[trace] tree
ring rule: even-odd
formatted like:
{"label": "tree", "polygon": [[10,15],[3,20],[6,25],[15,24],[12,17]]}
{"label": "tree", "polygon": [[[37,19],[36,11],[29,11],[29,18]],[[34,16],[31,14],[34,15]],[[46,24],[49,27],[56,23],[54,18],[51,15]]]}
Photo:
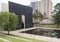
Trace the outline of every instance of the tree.
{"label": "tree", "polygon": [[16,14],[15,13],[7,12],[1,12],[0,19],[1,20],[0,23],[3,23],[1,24],[0,25],[1,29],[2,27],[6,30],[8,31],[8,36],[9,34],[10,29],[11,30],[15,30],[17,26],[18,22],[18,18]]}
{"label": "tree", "polygon": [[40,23],[44,18],[44,17],[42,13],[38,11],[38,15],[37,13],[38,19],[40,21],[38,21],[41,26],[41,23]]}
{"label": "tree", "polygon": [[9,13],[9,22],[6,26],[7,30],[8,28],[8,35],[10,30],[15,30],[17,26],[18,22],[18,18],[16,14],[14,13]]}
{"label": "tree", "polygon": [[53,14],[55,15],[51,16],[54,18],[54,23],[58,25],[57,26],[59,29],[60,21],[60,3],[57,3],[54,8]]}
{"label": "tree", "polygon": [[41,22],[44,18],[41,12],[38,12],[38,18]]}
{"label": "tree", "polygon": [[0,12],[0,29],[4,29],[5,26],[8,22],[8,16],[7,12]]}
{"label": "tree", "polygon": [[36,10],[33,15],[33,17],[36,21],[36,27],[37,25],[38,20],[41,20],[39,21],[40,23],[43,19],[43,17],[42,13],[37,10]]}
{"label": "tree", "polygon": [[37,9],[33,14],[33,17],[37,28],[37,20],[38,18],[37,13]]}

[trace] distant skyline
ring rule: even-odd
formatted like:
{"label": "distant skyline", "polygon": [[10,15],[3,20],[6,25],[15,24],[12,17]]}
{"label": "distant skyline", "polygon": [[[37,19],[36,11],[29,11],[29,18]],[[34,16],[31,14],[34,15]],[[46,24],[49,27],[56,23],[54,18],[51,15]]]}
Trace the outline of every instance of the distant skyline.
{"label": "distant skyline", "polygon": [[[38,1],[36,0],[0,0],[0,12],[1,10],[1,3],[8,3],[8,1],[16,2],[17,3],[22,4],[27,6],[30,5],[31,2]],[[52,0],[54,6],[55,5],[58,3],[60,3],[60,0],[56,1],[58,0]],[[41,0],[37,0],[39,1]]]}

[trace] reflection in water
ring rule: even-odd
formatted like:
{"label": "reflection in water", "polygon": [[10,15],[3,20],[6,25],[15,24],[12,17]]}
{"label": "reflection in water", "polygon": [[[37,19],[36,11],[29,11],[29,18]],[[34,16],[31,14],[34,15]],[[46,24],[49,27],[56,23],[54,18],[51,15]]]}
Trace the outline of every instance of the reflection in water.
{"label": "reflection in water", "polygon": [[[36,29],[25,31],[25,32],[25,33],[37,35],[44,36],[52,37],[56,37],[60,38],[60,31],[56,30],[52,30],[46,29],[42,29],[38,28],[40,29]],[[22,32],[23,34],[24,32],[24,31]]]}

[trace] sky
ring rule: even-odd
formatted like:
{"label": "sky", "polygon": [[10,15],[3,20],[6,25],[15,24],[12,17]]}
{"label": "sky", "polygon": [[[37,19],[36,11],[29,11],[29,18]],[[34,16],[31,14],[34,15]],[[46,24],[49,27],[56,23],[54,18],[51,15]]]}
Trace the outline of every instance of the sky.
{"label": "sky", "polygon": [[[8,1],[10,1],[21,4],[26,5],[28,5],[26,6],[30,5],[30,2],[38,1],[36,0],[0,0],[0,12],[1,10],[1,3],[8,3]],[[60,0],[56,1],[58,0],[52,0],[54,6],[55,5],[57,4],[55,3],[60,3]],[[37,0],[39,1],[41,0]]]}

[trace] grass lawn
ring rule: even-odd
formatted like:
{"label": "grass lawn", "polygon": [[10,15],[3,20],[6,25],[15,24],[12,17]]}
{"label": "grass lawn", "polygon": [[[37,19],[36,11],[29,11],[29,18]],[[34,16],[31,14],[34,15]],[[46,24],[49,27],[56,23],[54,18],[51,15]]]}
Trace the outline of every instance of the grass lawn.
{"label": "grass lawn", "polygon": [[0,42],[5,42],[2,40],[0,40]]}
{"label": "grass lawn", "polygon": [[[2,34],[1,36],[0,34],[0,38],[7,40],[11,42],[32,42],[30,41],[35,42],[45,42],[47,41],[40,40],[29,38],[17,36],[7,35]],[[6,41],[0,40],[0,42],[4,42]],[[14,38],[15,37],[17,38]]]}
{"label": "grass lawn", "polygon": [[52,28],[57,28],[57,25],[51,25],[45,24],[47,25],[41,25],[41,27]]}

